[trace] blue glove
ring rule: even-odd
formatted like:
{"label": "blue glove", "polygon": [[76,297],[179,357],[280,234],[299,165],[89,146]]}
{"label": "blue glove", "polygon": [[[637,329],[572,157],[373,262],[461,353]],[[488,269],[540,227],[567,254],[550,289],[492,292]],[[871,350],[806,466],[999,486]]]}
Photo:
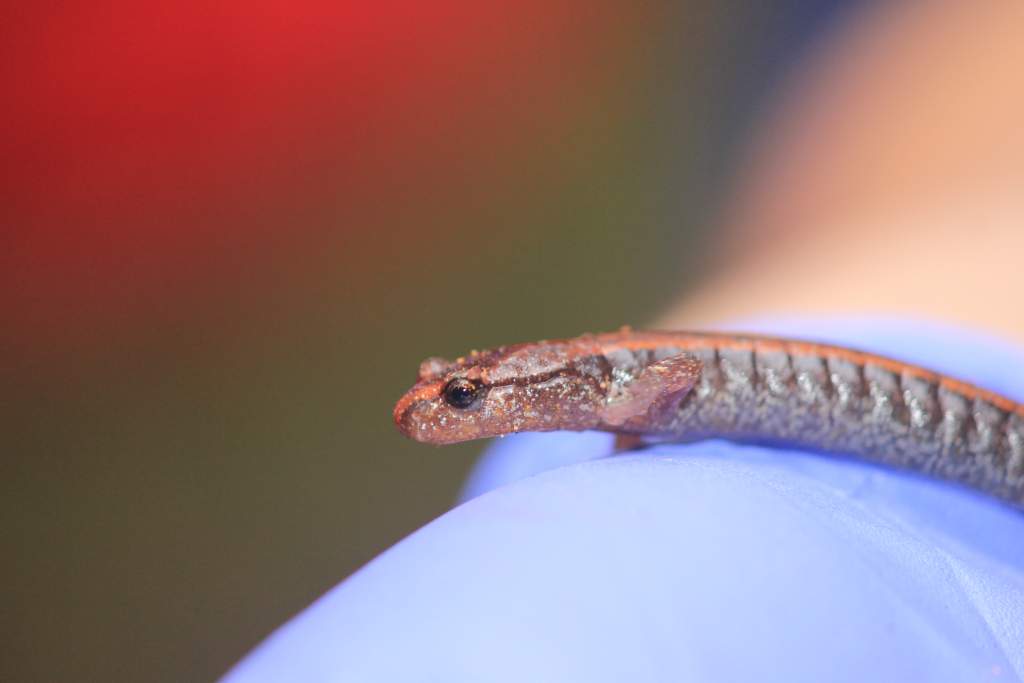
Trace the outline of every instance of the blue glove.
{"label": "blue glove", "polygon": [[[390,549],[273,634],[226,677],[233,683],[293,681],[855,681],[1024,681],[1024,513],[949,484],[865,464],[808,453],[717,442],[660,446],[641,453],[598,459],[612,448],[608,434],[523,434],[501,440],[486,454],[467,485],[464,503]],[[817,321],[746,325],[750,329],[836,341],[910,360],[1020,398],[1024,387],[1024,352],[946,327],[890,321]]]}

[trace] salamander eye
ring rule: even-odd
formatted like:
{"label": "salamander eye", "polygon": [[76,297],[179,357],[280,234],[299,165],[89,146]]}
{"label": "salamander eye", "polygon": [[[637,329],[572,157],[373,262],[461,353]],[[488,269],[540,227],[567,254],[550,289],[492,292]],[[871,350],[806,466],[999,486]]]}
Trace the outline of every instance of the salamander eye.
{"label": "salamander eye", "polygon": [[479,386],[472,381],[464,378],[457,378],[450,381],[444,388],[442,393],[445,401],[451,406],[458,409],[464,409],[470,407],[477,399],[479,392]]}

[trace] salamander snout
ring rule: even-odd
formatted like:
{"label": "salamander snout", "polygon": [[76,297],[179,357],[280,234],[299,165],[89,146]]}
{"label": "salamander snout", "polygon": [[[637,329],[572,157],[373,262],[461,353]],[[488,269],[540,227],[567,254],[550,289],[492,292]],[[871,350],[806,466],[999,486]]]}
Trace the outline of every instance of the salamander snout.
{"label": "salamander snout", "polygon": [[458,377],[447,381],[441,380],[419,383],[411,389],[396,403],[393,413],[395,424],[403,434],[418,441],[436,444],[448,444],[495,435],[507,426],[486,403],[489,391],[478,382],[466,378]]}

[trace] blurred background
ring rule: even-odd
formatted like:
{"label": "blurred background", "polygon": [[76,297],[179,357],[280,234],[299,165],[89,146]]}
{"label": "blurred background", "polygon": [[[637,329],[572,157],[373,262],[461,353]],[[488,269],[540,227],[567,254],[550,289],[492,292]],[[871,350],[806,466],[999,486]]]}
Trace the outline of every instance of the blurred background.
{"label": "blurred background", "polygon": [[647,324],[703,278],[728,248],[713,228],[725,223],[722,201],[737,183],[755,122],[770,111],[784,81],[862,3],[833,1],[621,3],[595,2],[174,3],[161,6],[115,0],[95,3],[27,3],[5,10],[0,77],[4,89],[0,242],[3,566],[2,681],[170,681],[214,679],[282,622],[392,544],[450,507],[481,444],[436,449],[404,441],[391,424],[392,402],[412,383],[420,359],[504,343]]}

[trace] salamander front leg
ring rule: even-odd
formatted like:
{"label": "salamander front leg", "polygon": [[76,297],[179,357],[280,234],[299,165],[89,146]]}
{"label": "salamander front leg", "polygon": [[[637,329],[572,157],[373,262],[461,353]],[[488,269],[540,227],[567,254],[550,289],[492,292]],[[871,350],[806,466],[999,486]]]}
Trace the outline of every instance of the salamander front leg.
{"label": "salamander front leg", "polygon": [[691,354],[680,354],[649,365],[633,380],[620,388],[620,392],[603,408],[602,419],[608,430],[623,434],[650,432],[650,426],[657,423],[659,418],[667,411],[677,411],[680,402],[700,378],[702,362]]}
{"label": "salamander front leg", "polygon": [[646,446],[647,442],[640,435],[625,433],[616,433],[614,442],[613,453],[618,454],[630,451],[639,450]]}

